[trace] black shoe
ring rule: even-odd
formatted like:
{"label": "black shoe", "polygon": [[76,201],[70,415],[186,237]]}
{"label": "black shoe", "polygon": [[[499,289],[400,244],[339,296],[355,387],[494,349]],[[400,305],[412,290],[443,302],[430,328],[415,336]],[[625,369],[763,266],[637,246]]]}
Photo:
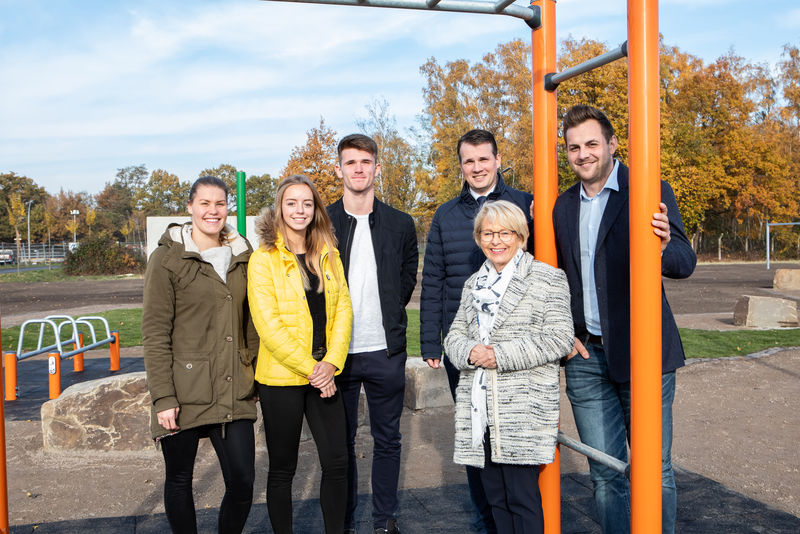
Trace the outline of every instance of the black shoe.
{"label": "black shoe", "polygon": [[344,529],[343,534],[356,534],[356,530],[354,529]]}
{"label": "black shoe", "polygon": [[395,519],[390,519],[386,521],[386,528],[380,527],[374,529],[374,534],[400,534],[400,531],[398,527]]}

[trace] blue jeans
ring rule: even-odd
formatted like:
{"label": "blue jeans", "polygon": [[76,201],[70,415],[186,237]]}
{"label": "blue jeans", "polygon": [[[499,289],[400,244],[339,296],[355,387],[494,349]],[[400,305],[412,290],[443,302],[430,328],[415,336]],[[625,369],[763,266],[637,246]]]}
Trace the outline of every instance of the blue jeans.
{"label": "blue jeans", "polygon": [[[626,462],[628,461],[627,447],[630,435],[630,383],[616,383],[610,379],[603,345],[590,344],[586,347],[591,357],[584,359],[578,355],[567,361],[565,369],[567,395],[571,403],[577,428],[582,442]],[[626,476],[589,459],[590,472],[600,523],[604,534],[617,533],[626,534],[630,533],[630,488]],[[677,503],[676,489],[671,461],[672,429],[672,407],[675,390],[675,371],[662,374],[662,533],[667,534],[674,533]]]}
{"label": "blue jeans", "polygon": [[355,528],[355,515],[358,499],[358,481],[355,448],[355,440],[358,427],[358,406],[360,391],[363,384],[368,405],[371,433],[373,440],[372,481],[373,523],[375,528],[386,527],[387,520],[395,518],[398,506],[397,492],[401,460],[401,443],[400,420],[404,403],[406,353],[402,352],[389,357],[386,350],[349,354],[341,374],[336,377],[336,383],[343,398],[347,424],[347,442],[349,463],[348,472],[348,495],[345,522],[345,528]]}

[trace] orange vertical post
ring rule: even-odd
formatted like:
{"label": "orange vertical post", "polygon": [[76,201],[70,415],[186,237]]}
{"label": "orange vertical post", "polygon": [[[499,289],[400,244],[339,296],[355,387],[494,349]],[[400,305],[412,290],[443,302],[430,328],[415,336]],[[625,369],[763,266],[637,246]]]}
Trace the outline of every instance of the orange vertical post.
{"label": "orange vertical post", "polygon": [[[9,528],[8,501],[7,480],[7,466],[4,411],[4,402],[0,402],[0,534],[9,534]],[[9,353],[13,355],[14,385],[12,389],[14,399],[8,399],[9,391],[7,377],[6,380],[6,400],[16,400],[16,353]],[[9,371],[8,358],[7,352],[5,357],[6,371],[6,376]],[[2,349],[2,337],[0,334],[0,352]]]}
{"label": "orange vertical post", "polygon": [[[73,355],[73,372],[84,372],[84,352]],[[83,333],[79,333],[77,342],[75,344],[75,351],[84,346]]]}
{"label": "orange vertical post", "polygon": [[12,401],[17,399],[16,389],[17,387],[17,362],[16,353],[12,352],[7,352],[4,354],[5,388],[5,401]]}
{"label": "orange vertical post", "polygon": [[61,357],[60,353],[56,352],[48,354],[48,367],[49,389],[49,399],[54,399],[58,398],[61,392],[61,368],[60,363]]}
{"label": "orange vertical post", "polygon": [[658,0],[628,0],[628,18],[630,202],[631,342],[631,518],[632,533],[661,533],[661,495],[661,283],[660,239],[652,232],[651,221],[660,201],[660,149]]}
{"label": "orange vertical post", "polygon": [[120,350],[119,331],[112,331],[111,334],[114,339],[110,344],[110,371],[120,371]]}
{"label": "orange vertical post", "polygon": [[[557,125],[556,94],[545,89],[545,76],[556,71],[555,0],[532,0],[531,5],[540,7],[542,26],[532,32],[532,80],[534,183],[534,212],[535,258],[557,267],[557,259],[554,232],[552,221],[552,211],[558,192],[557,159]],[[554,462],[542,467],[539,480],[546,534],[559,534],[561,513],[560,474],[560,452],[557,445]]]}

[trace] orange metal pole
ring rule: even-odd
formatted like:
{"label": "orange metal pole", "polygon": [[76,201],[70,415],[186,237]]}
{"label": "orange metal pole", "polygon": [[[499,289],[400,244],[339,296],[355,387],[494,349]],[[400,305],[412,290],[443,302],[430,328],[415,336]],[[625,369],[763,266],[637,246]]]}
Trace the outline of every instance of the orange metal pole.
{"label": "orange metal pole", "polygon": [[[545,75],[556,71],[555,0],[532,0],[531,5],[540,7],[542,26],[532,32],[532,79],[534,182],[533,186],[535,200],[534,209],[535,258],[557,267],[557,258],[552,217],[552,211],[558,192],[557,157],[557,127],[556,94],[545,90]],[[542,467],[539,480],[546,534],[559,534],[561,514],[560,469],[560,451],[557,445],[554,462]]]}
{"label": "orange metal pole", "polygon": [[114,339],[110,344],[110,371],[120,371],[120,352],[119,331],[112,331],[111,334]]}
{"label": "orange metal pole", "polygon": [[48,365],[49,387],[49,399],[54,399],[58,398],[61,392],[61,368],[60,363],[61,357],[60,353],[56,352],[48,354]]}
{"label": "orange metal pole", "polygon": [[628,0],[628,19],[630,202],[631,341],[631,524],[633,534],[660,533],[662,516],[661,487],[661,276],[660,241],[653,233],[651,223],[653,214],[657,212],[660,198],[659,61],[658,0]]}
{"label": "orange metal pole", "polygon": [[[0,534],[9,534],[9,528],[8,499],[7,482],[7,465],[4,410],[4,402],[0,402]],[[16,353],[10,353],[13,357],[13,365],[8,365],[9,360],[7,352],[5,357],[6,377],[6,400],[16,400]],[[10,391],[13,393],[13,399],[9,399],[8,375],[10,367],[13,367],[14,379],[14,384]],[[0,352],[2,349],[2,337],[0,333]]]}
{"label": "orange metal pole", "polygon": [[17,362],[16,353],[12,352],[7,352],[4,354],[5,386],[5,401],[13,401],[17,399],[16,389],[17,391]]}
{"label": "orange metal pole", "polygon": [[[73,372],[80,372],[84,371],[84,353],[78,353],[73,356]],[[76,350],[84,346],[83,333],[78,333],[78,340],[75,344],[75,350]]]}

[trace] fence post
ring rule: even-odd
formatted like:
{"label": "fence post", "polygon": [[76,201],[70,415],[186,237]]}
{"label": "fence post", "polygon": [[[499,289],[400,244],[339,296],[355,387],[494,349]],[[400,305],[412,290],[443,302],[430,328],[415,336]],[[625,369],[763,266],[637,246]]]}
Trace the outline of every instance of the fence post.
{"label": "fence post", "polygon": [[12,352],[6,352],[4,355],[5,381],[5,400],[10,401],[17,400],[17,362],[16,353]]}
{"label": "fence post", "polygon": [[110,371],[120,371],[120,352],[119,331],[112,331],[111,334],[114,339],[110,342]]}
{"label": "fence post", "polygon": [[[84,353],[82,352],[74,355],[73,358],[73,372],[84,372]],[[78,339],[75,344],[75,351],[84,346],[83,333],[78,333]]]}
{"label": "fence post", "polygon": [[58,398],[61,392],[61,376],[60,363],[61,357],[60,353],[57,352],[48,354],[49,391],[49,399],[54,399]]}

